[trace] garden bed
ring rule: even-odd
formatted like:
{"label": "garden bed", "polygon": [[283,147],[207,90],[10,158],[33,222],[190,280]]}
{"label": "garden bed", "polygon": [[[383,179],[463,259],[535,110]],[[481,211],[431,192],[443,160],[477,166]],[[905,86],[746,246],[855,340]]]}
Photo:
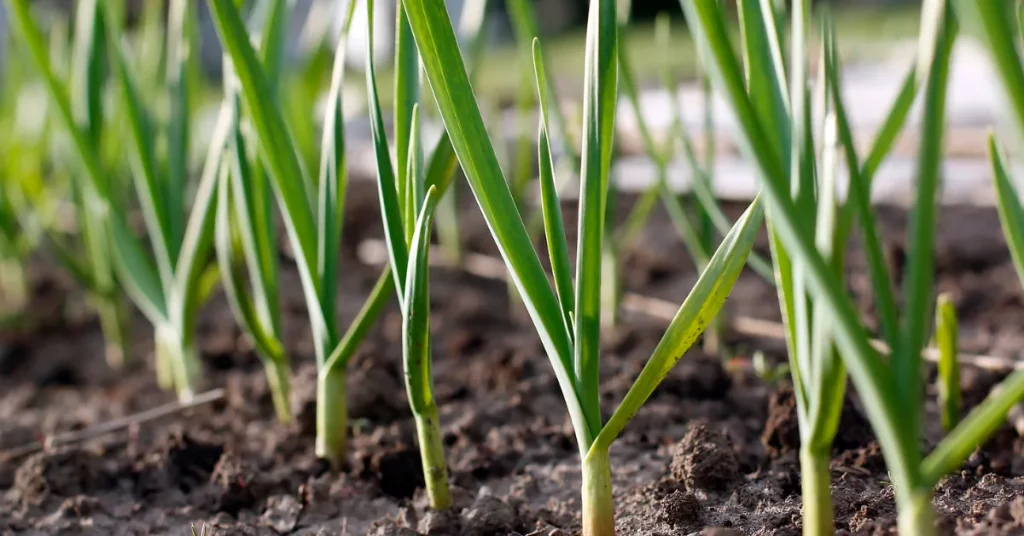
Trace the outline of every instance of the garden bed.
{"label": "garden bed", "polygon": [[[101,332],[93,320],[61,321],[77,300],[68,281],[42,260],[33,267],[36,294],[27,327],[0,335],[0,534],[188,534],[190,524],[210,526],[210,534],[412,534],[409,530],[439,534],[575,533],[579,528],[579,464],[571,426],[539,340],[524,315],[511,313],[506,283],[441,268],[431,272],[435,386],[459,515],[425,515],[420,462],[402,380],[399,315],[395,306],[385,313],[350,365],[349,392],[352,432],[349,468],[337,475],[313,456],[315,375],[308,324],[296,273],[282,272],[286,340],[295,369],[293,426],[277,424],[261,364],[241,336],[223,298],[217,296],[203,312],[199,330],[206,388],[224,387],[224,397],[134,427],[44,452],[11,454],[12,450],[52,433],[88,427],[171,402],[174,395],[157,390],[151,364],[151,332],[141,318],[135,324],[132,357],[139,366],[124,374],[111,371],[104,362]],[[735,356],[724,368],[716,358],[691,349],[630,424],[611,451],[619,535],[690,534],[709,527],[707,534],[798,534],[801,520],[797,428],[793,399],[785,383],[766,384],[750,366],[752,353],[760,350],[776,361],[785,357],[780,341],[734,336],[727,341]],[[950,293],[961,317],[961,351],[1011,357],[1024,349],[1024,294],[1013,270],[994,208],[944,207],[937,235],[938,291]],[[944,480],[936,490],[936,512],[944,534],[1019,534],[1024,528],[1024,443],[1012,420],[955,475]],[[884,463],[854,396],[850,396],[835,444],[832,467],[836,527],[852,533],[883,533],[895,528],[895,506]],[[678,302],[697,276],[667,218],[658,212],[625,261],[624,281],[629,290]],[[608,414],[630,385],[662,334],[664,322],[638,314],[624,314],[620,325],[603,333],[602,392]],[[356,313],[380,271],[355,261],[359,242],[381,236],[376,193],[372,182],[356,181],[349,195],[339,307],[346,320]],[[775,290],[749,271],[742,276],[726,305],[729,313],[778,321]],[[892,264],[899,268],[905,211],[881,207],[878,214]],[[965,366],[962,376],[965,405],[975,405],[1004,374]],[[489,233],[466,195],[463,230],[472,250],[495,255]],[[870,320],[867,274],[855,248],[849,272],[850,286]],[[932,446],[942,434],[933,403],[929,404],[925,443]],[[733,218],[744,207],[728,205]],[[756,247],[767,256],[764,237]]]}

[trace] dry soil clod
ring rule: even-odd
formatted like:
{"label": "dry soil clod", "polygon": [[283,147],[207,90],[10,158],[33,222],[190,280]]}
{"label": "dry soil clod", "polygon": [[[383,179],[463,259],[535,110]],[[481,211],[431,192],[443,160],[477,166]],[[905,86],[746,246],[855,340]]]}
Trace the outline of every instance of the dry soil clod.
{"label": "dry soil clod", "polygon": [[672,475],[690,490],[701,490],[724,491],[729,485],[740,477],[739,464],[731,441],[727,435],[711,427],[705,422],[696,422],[691,424],[687,433],[677,446],[671,464]]}

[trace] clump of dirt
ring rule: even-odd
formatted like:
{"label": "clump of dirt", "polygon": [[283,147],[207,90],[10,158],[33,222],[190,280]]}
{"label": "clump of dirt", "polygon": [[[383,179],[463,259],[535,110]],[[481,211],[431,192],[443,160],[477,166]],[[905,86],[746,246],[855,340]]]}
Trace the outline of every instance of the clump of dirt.
{"label": "clump of dirt", "polygon": [[362,477],[374,479],[384,494],[400,499],[407,499],[412,497],[417,489],[423,487],[424,483],[421,460],[417,449],[405,443],[391,446],[382,446],[378,449],[368,453],[364,451],[357,453],[359,457],[359,464],[362,468],[360,472]]}
{"label": "clump of dirt", "polygon": [[514,531],[518,528],[517,514],[513,508],[502,500],[492,496],[480,496],[471,507],[464,511],[462,515],[463,521],[462,533],[466,536],[485,536],[495,534],[508,533]]}
{"label": "clump of dirt", "polygon": [[210,481],[214,486],[214,506],[216,510],[235,515],[242,509],[252,507],[265,491],[265,487],[258,479],[256,470],[251,463],[232,452],[224,452],[211,472]]}
{"label": "clump of dirt", "polygon": [[784,454],[798,451],[800,446],[800,436],[797,415],[797,401],[793,389],[787,386],[779,389],[772,393],[769,399],[768,414],[761,437],[761,441],[768,453],[775,458]]}
{"label": "clump of dirt", "polygon": [[13,499],[20,503],[39,506],[52,497],[62,498],[94,493],[111,485],[112,479],[102,466],[102,458],[95,453],[81,449],[68,448],[52,452],[40,452],[29,457],[15,472],[13,487],[11,491]]}
{"label": "clump of dirt", "polygon": [[[800,448],[800,436],[797,412],[797,402],[792,386],[782,386],[770,395],[768,406],[768,414],[760,440],[768,452],[773,458],[796,453]],[[851,398],[847,396],[841,409],[840,422],[833,443],[833,452],[840,452],[865,447],[873,436],[870,424]]]}
{"label": "clump of dirt", "polygon": [[459,515],[449,510],[444,512],[432,511],[427,512],[420,520],[417,525],[417,529],[420,534],[431,536],[454,536],[460,534],[461,524],[461,520]]}
{"label": "clump of dirt", "polygon": [[188,434],[176,434],[168,439],[152,453],[144,457],[134,472],[136,493],[142,496],[163,492],[170,489],[176,489],[186,493],[205,485],[208,481],[224,450],[222,446],[194,440]]}
{"label": "clump of dirt", "polygon": [[999,504],[990,511],[987,516],[987,528],[994,531],[1001,531],[1006,533],[1017,532],[1024,532],[1024,496],[1017,496],[1011,502]]}
{"label": "clump of dirt", "polygon": [[697,498],[690,492],[677,490],[660,500],[660,512],[658,516],[660,521],[681,529],[699,525],[702,519],[702,508]]}
{"label": "clump of dirt", "polygon": [[266,507],[261,518],[261,523],[272,529],[279,534],[286,534],[292,532],[296,527],[298,523],[300,514],[302,513],[303,506],[293,495],[275,495],[268,498],[266,502]]}
{"label": "clump of dirt", "polygon": [[739,466],[732,442],[727,435],[710,426],[708,422],[697,422],[691,424],[686,436],[677,445],[671,464],[672,475],[689,489],[694,490],[700,489],[721,491],[725,489],[740,476]]}

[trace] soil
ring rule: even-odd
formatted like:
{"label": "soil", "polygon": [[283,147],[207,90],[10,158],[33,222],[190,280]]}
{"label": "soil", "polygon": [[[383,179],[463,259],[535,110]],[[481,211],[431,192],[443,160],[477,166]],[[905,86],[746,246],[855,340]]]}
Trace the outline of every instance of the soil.
{"label": "soil", "polygon": [[[190,525],[207,526],[209,534],[352,534],[409,535],[573,534],[579,531],[579,463],[568,416],[534,330],[510,301],[505,282],[478,278],[457,270],[437,269],[431,273],[435,384],[456,503],[450,515],[426,511],[413,425],[404,395],[400,358],[400,320],[395,306],[387,311],[351,363],[349,380],[351,421],[350,462],[343,472],[332,472],[313,454],[315,378],[311,344],[296,274],[289,268],[282,277],[286,341],[294,366],[293,424],[276,423],[259,361],[234,324],[223,297],[215,297],[203,311],[198,329],[206,388],[224,387],[226,395],[217,401],[81,443],[20,456],[0,455],[0,534],[190,534]],[[792,392],[785,382],[763,382],[750,365],[753,352],[762,351],[776,363],[785,358],[779,342],[732,337],[725,340],[734,358],[727,361],[690,349],[611,450],[618,534],[800,534],[800,490],[796,452],[799,446]],[[0,454],[53,433],[84,428],[170,402],[173,396],[156,388],[151,363],[151,332],[140,317],[135,321],[129,370],[113,371],[105,364],[96,320],[80,313],[82,300],[66,277],[42,259],[32,265],[36,293],[26,326],[0,333]],[[938,232],[938,288],[952,297],[960,317],[962,351],[1013,357],[1024,347],[1024,296],[1001,236],[995,210],[969,207],[944,208]],[[943,534],[1024,534],[1024,442],[1017,427],[1007,425],[936,489],[935,506]],[[843,414],[832,465],[836,528],[843,534],[884,534],[895,530],[893,494],[878,447],[852,393]],[[625,287],[647,295],[680,301],[696,279],[694,271],[667,218],[659,212],[624,260]],[[625,393],[659,339],[665,325],[647,317],[624,315],[619,324],[603,331],[602,402],[607,416]],[[342,283],[337,302],[342,318],[353,318],[379,271],[355,262],[358,243],[381,234],[373,183],[355,182],[349,197]],[[774,290],[751,272],[743,274],[727,305],[732,313],[768,319],[779,318]],[[898,208],[882,208],[879,217],[894,268],[900,268],[906,214]],[[966,406],[977,404],[1002,375],[966,367],[962,375]],[[485,227],[466,194],[463,216],[471,250],[496,253]],[[854,252],[849,271],[850,288],[871,323],[866,273]],[[930,402],[924,444],[933,445],[942,433]],[[729,205],[734,217],[744,207]]]}

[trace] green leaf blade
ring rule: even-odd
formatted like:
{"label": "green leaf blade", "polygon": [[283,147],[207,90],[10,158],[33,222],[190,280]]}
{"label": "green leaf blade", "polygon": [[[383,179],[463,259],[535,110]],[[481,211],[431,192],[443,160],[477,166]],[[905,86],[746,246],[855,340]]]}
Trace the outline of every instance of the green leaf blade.
{"label": "green leaf blade", "polygon": [[580,405],[572,372],[572,347],[556,294],[551,288],[500,167],[486,130],[465,69],[445,6],[432,0],[402,0],[424,64],[425,70],[453,146],[505,262],[532,318],[551,362],[573,421],[581,451],[591,442],[596,433],[590,430]]}
{"label": "green leaf blade", "polygon": [[567,330],[572,331],[573,315],[573,286],[567,246],[559,197],[555,186],[554,169],[551,154],[550,142],[545,129],[541,131],[539,143],[542,209],[545,233],[555,286],[562,308]]}
{"label": "green leaf blade", "polygon": [[[396,9],[395,48],[394,126],[396,153],[398,157],[396,177],[399,181],[397,191],[399,200],[406,200],[409,196],[406,190],[411,189],[408,158],[414,139],[413,127],[414,110],[420,99],[419,59],[413,35],[404,9]],[[406,240],[411,239],[412,227],[415,221],[415,211],[410,219],[410,228]],[[372,1],[369,4],[372,12]]]}
{"label": "green leaf blade", "polygon": [[429,277],[428,257],[432,219],[438,198],[436,190],[432,188],[427,193],[412,236],[409,264],[406,273],[407,277],[404,283],[403,346],[406,386],[412,410],[418,416],[434,405],[432,383],[431,367]]}
{"label": "green leaf blade", "polygon": [[319,230],[317,246],[317,276],[321,283],[319,298],[324,312],[327,326],[337,325],[336,313],[333,304],[337,291],[340,248],[343,226],[343,212],[348,185],[348,180],[342,96],[347,48],[348,34],[355,12],[356,2],[350,2],[336,48],[321,142],[321,156],[317,197],[317,225]]}
{"label": "green leaf blade", "polygon": [[1024,398],[1024,371],[1016,371],[997,386],[982,403],[975,407],[964,419],[924,460],[921,467],[921,478],[925,486],[934,486],[945,475],[959,468],[976,449],[1004,423],[1010,409]]}
{"label": "green leaf blade", "polygon": [[[904,280],[904,314],[899,346],[895,348],[891,360],[894,386],[907,407],[920,408],[923,392],[923,383],[920,354],[927,341],[933,317],[934,259],[933,255],[938,207],[938,196],[942,163],[947,85],[953,45],[957,30],[951,9],[945,6],[945,2],[939,1],[942,9],[935,14],[942,28],[935,35],[933,60],[930,65],[925,90],[925,112],[922,124],[921,146],[918,152],[918,175],[915,187],[916,196],[907,233],[908,251],[914,252],[908,258]],[[906,417],[907,426],[917,431],[920,422],[919,412],[909,412]]]}
{"label": "green leaf blade", "polygon": [[321,282],[316,274],[318,241],[315,215],[307,190],[307,181],[297,152],[279,108],[266,103],[273,102],[273,92],[249,39],[249,35],[233,2],[208,0],[208,4],[223,45],[230,58],[241,88],[240,92],[263,149],[261,156],[269,171],[296,259],[315,342],[314,347],[319,365],[324,365],[335,345],[335,326],[327,323],[327,316],[320,301]]}
{"label": "green leaf blade", "polygon": [[[240,327],[252,340],[259,354],[274,360],[283,359],[283,352],[275,335],[271,334],[272,327],[263,325],[255,298],[244,285],[245,269],[244,254],[233,236],[233,230],[238,231],[238,223],[230,194],[226,193],[218,197],[215,230],[215,248],[226,297]],[[218,188],[224,192],[232,192],[230,173],[225,165],[220,175]]]}
{"label": "green leaf blade", "polygon": [[644,368],[595,441],[593,448],[608,448],[672,368],[697,339],[707,325],[719,312],[744,266],[762,222],[764,213],[760,198],[756,198],[736,223],[712,258],[682,305]]}
{"label": "green leaf blade", "polygon": [[106,32],[100,0],[85,0],[77,6],[73,51],[72,80],[73,106],[78,118],[78,122],[89,136],[93,145],[99,146],[103,129],[104,114],[103,101],[103,92],[105,84],[106,54]]}
{"label": "green leaf blade", "polygon": [[600,382],[599,373],[602,257],[603,237],[617,93],[618,66],[617,55],[617,12],[614,0],[600,0],[591,3],[590,20],[588,24],[585,76],[583,141],[580,191],[574,316],[575,320],[574,355],[575,375],[583,398],[582,403],[591,430],[600,430],[602,425],[598,387]]}
{"label": "green leaf blade", "polygon": [[[366,4],[368,25],[367,40],[367,56],[366,79],[372,137],[376,162],[378,192],[392,273],[395,279],[395,286],[400,296],[404,296],[405,273],[408,265],[408,246],[406,240],[403,197],[400,195],[406,190],[398,187],[389,149],[378,94],[375,71],[373,64],[373,0],[368,0]],[[399,159],[404,155],[400,152]]]}
{"label": "green leaf blade", "polygon": [[[276,106],[268,106],[263,103],[271,102],[273,93],[249,40],[247,31],[236,8],[231,2],[208,0],[209,6],[225,49],[231,57],[235,72],[241,85],[241,94],[265,150],[262,154],[269,167],[282,205],[289,232],[305,270],[316,265],[316,224],[306,191],[301,165],[280,112]],[[311,274],[305,274],[304,278],[312,288],[320,287]]]}
{"label": "green leaf blade", "polygon": [[538,38],[533,40],[533,58],[540,111],[540,129],[538,145],[540,187],[545,236],[556,290],[562,308],[567,330],[573,334],[573,314],[574,298],[573,283],[560,200],[556,185],[555,172],[549,133],[548,112],[549,100],[547,75]]}
{"label": "green leaf blade", "polygon": [[128,119],[133,147],[132,156],[135,162],[135,172],[133,176],[135,187],[159,274],[166,290],[173,278],[173,272],[170,227],[164,187],[157,167],[155,148],[155,133],[134,75],[131,71],[125,53],[115,35],[111,34],[109,36],[117,79],[124,97],[124,104]]}
{"label": "green leaf blade", "polygon": [[[56,118],[69,134],[74,146],[76,156],[80,159],[90,183],[98,194],[98,204],[103,205],[109,202],[109,191],[98,160],[96,147],[79,127],[74,116],[68,87],[60,79],[52,63],[45,39],[33,19],[29,0],[7,0],[11,12],[13,25],[22,38],[22,42],[28,49],[37,69],[42,77],[51,100],[57,108]],[[106,206],[94,206],[90,209],[103,210]]]}
{"label": "green leaf blade", "polygon": [[890,373],[868,341],[853,306],[833,272],[818,253],[804,220],[796,216],[797,208],[792,201],[785,168],[771,150],[762,125],[744,90],[742,79],[725,26],[725,17],[716,0],[681,0],[693,34],[700,42],[700,49],[707,53],[709,70],[736,116],[740,126],[740,145],[757,165],[773,240],[774,254],[783,253],[790,262],[803,264],[809,291],[818,297],[816,303],[829,309],[834,320],[834,333],[837,347],[863,400],[868,417],[876,431],[888,465],[896,481],[912,482],[911,467],[917,436],[898,424],[899,420],[895,412],[896,400],[891,390]]}
{"label": "green leaf blade", "polygon": [[874,213],[870,206],[870,192],[871,178],[859,163],[853,136],[841,91],[842,87],[833,27],[827,24],[823,38],[826,47],[825,76],[827,80],[830,101],[835,115],[839,141],[843,150],[849,175],[849,194],[835,231],[835,251],[834,263],[839,265],[845,257],[845,250],[854,216],[859,220],[862,231],[864,251],[874,292],[875,304],[881,323],[882,332],[891,349],[897,347],[898,327],[898,318],[891,276],[883,251]]}
{"label": "green leaf blade", "polygon": [[189,179],[189,151],[192,101],[190,93],[191,87],[190,57],[193,51],[189,40],[195,10],[188,10],[190,0],[173,0],[168,7],[166,58],[166,76],[167,88],[170,98],[170,116],[166,131],[168,151],[166,159],[168,170],[165,178],[163,192],[168,222],[168,244],[170,248],[170,259],[173,264],[177,261],[186,225],[184,219],[186,211],[184,196]]}
{"label": "green leaf blade", "polygon": [[947,431],[952,431],[960,419],[960,405],[961,401],[959,379],[958,344],[958,326],[957,317],[954,305],[947,295],[941,294],[938,299],[936,310],[936,343],[939,353],[937,386],[941,420],[943,428]]}
{"label": "green leaf blade", "polygon": [[170,316],[162,285],[158,273],[149,261],[146,254],[136,239],[119,218],[109,218],[109,223],[114,266],[125,291],[136,305],[151,322],[156,325],[169,321]]}
{"label": "green leaf blade", "polygon": [[1019,195],[1008,173],[1004,157],[993,136],[989,137],[988,150],[993,171],[993,179],[996,195],[998,212],[1004,235],[1016,270],[1020,280],[1024,285],[1024,208],[1021,204]]}

